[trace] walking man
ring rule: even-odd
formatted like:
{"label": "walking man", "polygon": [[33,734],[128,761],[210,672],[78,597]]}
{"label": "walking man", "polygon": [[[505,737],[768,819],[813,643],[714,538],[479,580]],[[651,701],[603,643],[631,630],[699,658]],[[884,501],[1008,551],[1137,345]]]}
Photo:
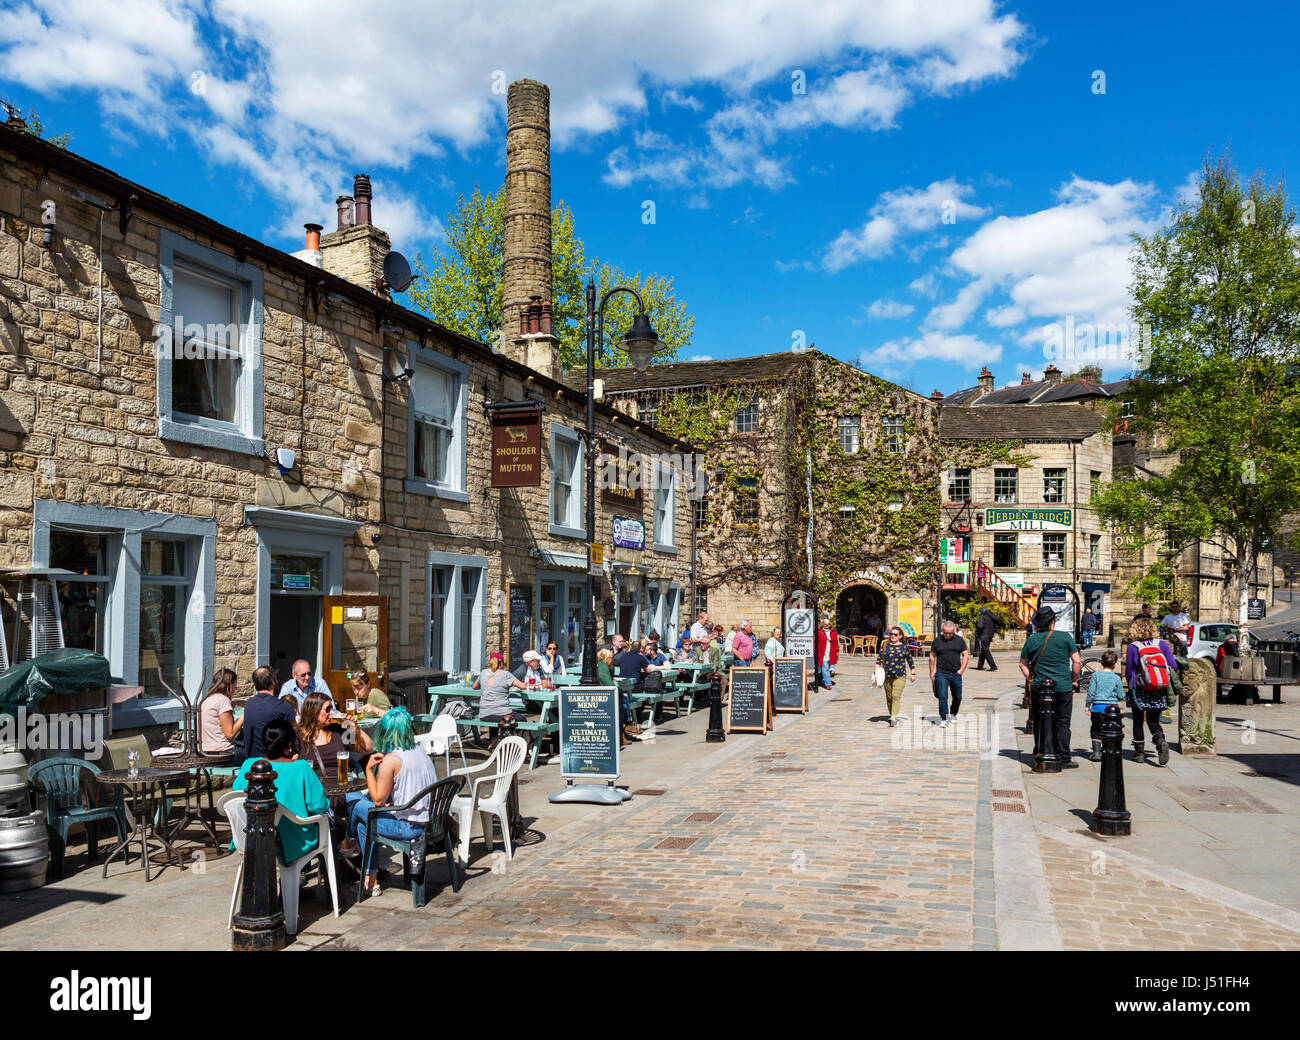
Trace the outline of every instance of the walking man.
{"label": "walking man", "polygon": [[1097,620],[1090,608],[1086,608],[1083,613],[1080,624],[1083,642],[1083,649],[1088,649],[1092,647],[1097,626]]}
{"label": "walking man", "polygon": [[962,676],[968,664],[969,652],[966,642],[956,631],[955,623],[949,619],[942,624],[941,635],[932,641],[929,657],[931,679],[934,683],[939,701],[940,721],[936,724],[946,728],[950,722],[950,692],[951,696],[951,717],[955,718],[959,711],[962,695]]}
{"label": "walking man", "polygon": [[997,671],[997,665],[990,652],[991,641],[1000,630],[1001,626],[997,617],[986,604],[981,610],[975,625],[975,634],[978,658],[975,670],[984,670],[986,660],[991,671]]}

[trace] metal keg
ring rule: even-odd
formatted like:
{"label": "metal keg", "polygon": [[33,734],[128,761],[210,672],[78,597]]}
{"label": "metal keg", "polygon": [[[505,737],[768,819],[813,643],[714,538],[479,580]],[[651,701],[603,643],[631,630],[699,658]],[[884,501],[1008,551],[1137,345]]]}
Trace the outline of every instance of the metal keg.
{"label": "metal keg", "polygon": [[30,807],[28,796],[28,767],[25,758],[15,744],[0,745],[0,813],[11,811],[27,812]]}
{"label": "metal keg", "polygon": [[0,814],[0,893],[18,892],[43,886],[45,880],[49,857],[48,835],[43,812]]}

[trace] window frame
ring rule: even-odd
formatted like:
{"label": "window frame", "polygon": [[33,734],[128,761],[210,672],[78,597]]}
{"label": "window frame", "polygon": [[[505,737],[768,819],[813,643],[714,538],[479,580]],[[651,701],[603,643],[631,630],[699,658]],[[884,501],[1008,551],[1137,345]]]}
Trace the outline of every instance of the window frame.
{"label": "window frame", "polygon": [[[737,410],[733,423],[734,432],[738,434],[748,434],[757,432],[760,418],[758,396],[754,395],[747,404]],[[744,428],[742,428],[742,416],[744,420]]]}
{"label": "window frame", "polygon": [[447,480],[441,482],[419,477],[415,475],[415,440],[417,432],[417,421],[412,392],[408,386],[407,399],[408,420],[407,424],[406,475],[404,489],[407,493],[439,498],[462,503],[469,503],[466,482],[469,366],[413,341],[408,341],[407,345],[414,374],[412,381],[418,378],[420,365],[449,373],[453,379],[452,395],[455,402],[450,423],[450,442],[448,448]]}
{"label": "window frame", "polygon": [[[995,504],[1018,504],[1019,482],[1018,478],[1019,472],[1018,468],[995,467],[993,471],[993,499]],[[1011,475],[1009,479],[1013,482],[1013,489],[1009,498],[999,492],[998,487],[1000,479],[1005,481],[1007,473]]]}
{"label": "window frame", "polygon": [[[265,454],[263,435],[264,392],[263,337],[264,311],[264,275],[259,267],[193,241],[165,228],[159,233],[159,304],[158,337],[156,342],[158,438],[259,457]],[[174,342],[175,320],[175,274],[177,264],[202,276],[233,284],[239,292],[240,343],[238,353],[242,363],[237,392],[236,422],[232,423],[176,412],[172,406],[175,353],[179,345]]]}
{"label": "window frame", "polygon": [[[553,536],[586,539],[585,514],[585,447],[582,436],[574,429],[552,422],[550,426],[549,455],[550,488],[548,504],[548,532]],[[569,484],[570,490],[568,515],[563,522],[557,522],[555,511],[557,481],[559,474],[555,464],[557,442],[574,446],[572,457],[573,461]]]}
{"label": "window frame", "polygon": [[[906,426],[905,417],[893,415],[882,416],[882,434],[886,454],[905,454]],[[897,432],[892,431],[896,425]]]}
{"label": "window frame", "polygon": [[[736,477],[735,503],[733,509],[734,521],[737,526],[757,526],[761,518],[761,508],[759,500],[759,494],[761,482],[759,477]],[[742,502],[747,503],[753,501],[753,517],[742,516],[741,507]],[[753,487],[748,485],[752,481]]]}
{"label": "window frame", "polygon": [[[843,453],[851,455],[857,454],[861,449],[861,414],[847,416],[840,416],[837,420],[837,430],[839,447]],[[850,431],[852,435],[852,447],[845,447],[845,434]]]}
{"label": "window frame", "polygon": [[[425,561],[424,621],[423,655],[426,667],[431,667],[430,641],[432,634],[432,573],[435,568],[449,569],[451,574],[446,593],[443,628],[442,661],[454,666],[445,670],[454,675],[459,672],[458,663],[466,664],[464,670],[476,674],[486,668],[486,594],[488,559],[482,555],[427,551]],[[464,631],[462,615],[462,588],[466,571],[477,571],[477,586],[468,618],[469,632]],[[469,661],[457,662],[456,657],[467,636],[470,649]]]}
{"label": "window frame", "polygon": [[[1014,570],[1020,566],[1019,555],[1019,534],[1011,533],[994,532],[992,547],[992,556],[993,566],[995,570],[1003,569]],[[1010,547],[1012,560],[1009,564],[1003,563],[998,563],[998,550],[1000,548]]]}
{"label": "window frame", "polygon": [[[1048,504],[1061,505],[1067,501],[1068,491],[1068,467],[1043,467],[1043,503]],[[1058,497],[1050,497],[1053,493],[1053,484],[1059,481],[1059,490]],[[1059,474],[1059,476],[1049,476],[1049,474]]]}
{"label": "window frame", "polygon": [[[670,463],[659,462],[656,466],[653,494],[652,543],[654,551],[675,555],[677,551],[675,541],[676,491],[676,470]],[[667,539],[661,539],[661,533],[666,533]],[[663,517],[661,530],[661,503]]]}
{"label": "window frame", "polygon": [[1100,569],[1102,565],[1101,562],[1101,534],[1090,533],[1088,549],[1089,553],[1089,567],[1092,569]]}
{"label": "window frame", "polygon": [[[1063,533],[1049,532],[1043,534],[1041,557],[1042,561],[1041,565],[1044,570],[1049,569],[1056,570],[1065,568],[1068,548],[1067,536]],[[1049,544],[1054,546],[1059,545],[1060,549],[1059,554],[1049,552]],[[1051,563],[1052,558],[1059,558],[1059,563]]]}
{"label": "window frame", "polygon": [[[952,503],[967,502],[972,500],[973,467],[953,467],[948,482],[948,501]],[[962,481],[964,481],[966,493],[963,497],[957,497],[954,493],[954,489],[960,487]]]}

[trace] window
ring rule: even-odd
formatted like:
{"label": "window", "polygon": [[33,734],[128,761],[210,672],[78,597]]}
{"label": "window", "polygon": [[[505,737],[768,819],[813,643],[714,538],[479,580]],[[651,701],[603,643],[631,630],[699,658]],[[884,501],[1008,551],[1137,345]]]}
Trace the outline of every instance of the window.
{"label": "window", "polygon": [[110,556],[109,536],[53,529],[50,533],[50,567],[73,571],[76,576],[56,582],[65,647],[104,653],[105,619],[110,577],[108,561]]}
{"label": "window", "polygon": [[904,423],[901,418],[892,416],[883,418],[883,424],[886,452],[893,454],[901,454],[904,450]]}
{"label": "window", "polygon": [[1089,489],[1090,487],[1090,501],[1096,499],[1101,490],[1102,472],[1095,470],[1090,470]]}
{"label": "window", "polygon": [[856,454],[859,450],[860,416],[843,416],[838,418],[838,432],[840,449],[847,454]]}
{"label": "window", "polygon": [[756,432],[758,428],[758,402],[756,397],[736,412],[735,423],[735,433],[749,433]]}
{"label": "window", "polygon": [[640,420],[653,427],[658,428],[658,418],[659,402],[658,398],[644,398],[639,401],[638,409]]}
{"label": "window", "polygon": [[706,586],[700,585],[696,589],[695,611],[696,610],[697,615],[699,611],[708,611],[708,590]]}
{"label": "window", "polygon": [[1044,469],[1044,479],[1043,502],[1059,504],[1065,502],[1066,472],[1064,468]]}
{"label": "window", "polygon": [[671,465],[662,465],[657,468],[655,478],[653,532],[654,547],[656,551],[667,552],[675,552],[675,471]]}
{"label": "window", "polygon": [[413,345],[409,403],[409,433],[411,446],[406,490],[411,493],[428,495],[466,502],[465,473],[467,366],[437,354],[430,350]]}
{"label": "window", "polygon": [[736,482],[737,486],[735,510],[735,521],[739,524],[757,524],[759,517],[759,505],[758,494],[759,482],[757,478],[738,478]]}
{"label": "window", "polygon": [[1008,569],[1013,570],[1017,567],[1018,535],[1013,534],[994,534],[993,551],[993,565],[995,570]]}
{"label": "window", "polygon": [[964,502],[971,499],[971,468],[954,468],[949,471],[948,498],[949,502]]}
{"label": "window", "polygon": [[899,511],[903,509],[904,503],[904,495],[900,492],[895,492],[890,495],[887,505],[887,509],[891,511]]}
{"label": "window", "polygon": [[1098,534],[1089,534],[1089,568],[1101,568],[1101,536]]}
{"label": "window", "polygon": [[846,526],[852,524],[856,514],[856,509],[854,505],[850,504],[840,505],[838,512],[838,520],[841,526]]}
{"label": "window", "polygon": [[262,387],[263,274],[254,266],[165,230],[160,232],[160,297],[159,336],[157,344],[159,437],[256,456],[264,453]]}
{"label": "window", "polygon": [[551,447],[551,504],[550,533],[561,536],[586,538],[583,495],[583,471],[584,451],[577,432],[553,422],[550,427]]}
{"label": "window", "polygon": [[701,496],[693,500],[694,524],[696,531],[702,531],[706,529],[708,524],[708,506],[707,497]]}
{"label": "window", "polygon": [[1017,503],[1018,470],[1014,469],[994,469],[994,499],[996,503]]}
{"label": "window", "polygon": [[453,674],[479,671],[485,664],[485,613],[484,590],[486,570],[486,557],[429,551],[426,558],[427,667],[444,669]]}
{"label": "window", "polygon": [[1065,567],[1066,534],[1043,534],[1042,567],[1058,569]]}
{"label": "window", "polygon": [[1121,401],[1121,417],[1125,419],[1131,419],[1134,415],[1134,403],[1130,400]]}

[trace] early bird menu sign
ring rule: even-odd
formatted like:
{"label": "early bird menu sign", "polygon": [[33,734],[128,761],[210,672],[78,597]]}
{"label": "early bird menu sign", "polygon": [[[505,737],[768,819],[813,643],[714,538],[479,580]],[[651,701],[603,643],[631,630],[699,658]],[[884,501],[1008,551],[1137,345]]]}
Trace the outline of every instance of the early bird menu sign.
{"label": "early bird menu sign", "polygon": [[494,411],[491,415],[492,442],[491,487],[505,487],[539,486],[541,482],[541,412],[536,409]]}
{"label": "early bird menu sign", "polygon": [[805,712],[807,708],[807,659],[800,657],[775,658],[772,667],[772,706],[774,712]]}
{"label": "early bird menu sign", "polygon": [[728,713],[728,732],[750,732],[765,733],[770,727],[768,673],[766,666],[754,667],[733,667],[730,671],[730,699]]}
{"label": "early bird menu sign", "polygon": [[613,780],[619,777],[619,697],[616,687],[570,687],[558,686],[560,756],[562,777],[589,780]]}

